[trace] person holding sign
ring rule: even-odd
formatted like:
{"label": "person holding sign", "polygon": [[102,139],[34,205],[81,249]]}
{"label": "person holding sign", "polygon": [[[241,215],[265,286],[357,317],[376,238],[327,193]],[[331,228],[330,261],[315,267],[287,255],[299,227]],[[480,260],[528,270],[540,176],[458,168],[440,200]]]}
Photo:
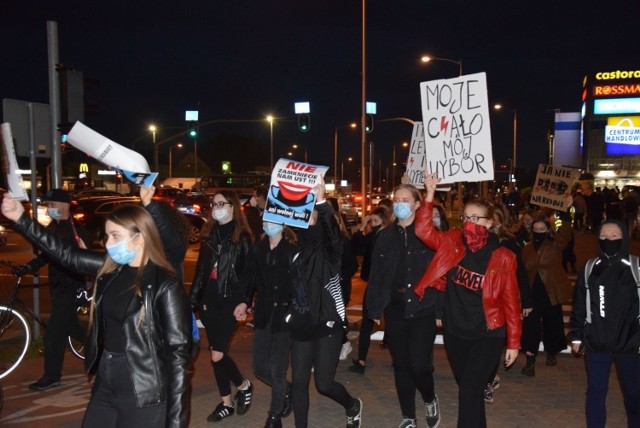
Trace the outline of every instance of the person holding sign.
{"label": "person holding sign", "polygon": [[399,428],[417,427],[415,401],[416,391],[419,391],[425,404],[427,427],[437,427],[440,420],[440,411],[433,378],[433,345],[436,333],[436,308],[441,299],[441,293],[432,288],[423,299],[419,300],[413,288],[431,261],[434,252],[419,240],[415,232],[415,214],[422,199],[419,189],[410,184],[402,184],[395,188],[393,196],[393,209],[395,221],[379,232],[374,245],[366,297],[367,315],[379,325],[383,313],[386,325],[385,336],[392,356],[396,390],[401,407],[402,417]]}
{"label": "person holding sign", "polygon": [[[247,267],[252,235],[241,208],[237,194],[232,191],[224,190],[216,193],[212,199],[212,218],[208,223],[204,231],[190,295],[191,303],[198,308],[201,320],[205,328],[211,351],[211,359],[215,377],[222,401],[206,419],[211,422],[218,422],[237,413],[241,415],[245,414],[251,405],[253,388],[250,381],[244,377],[233,360],[228,354],[231,340],[238,321],[245,320],[247,307],[245,296],[249,278]],[[231,382],[237,387],[236,399],[237,407],[231,397]]]}
{"label": "person holding sign", "polygon": [[[573,233],[570,214],[566,212],[558,212],[563,224],[558,231],[554,232],[551,220],[543,213],[536,214],[532,226],[532,241],[523,247],[522,256],[527,272],[533,300],[533,310],[523,323],[522,349],[526,354],[527,360],[526,365],[522,370],[522,374],[528,376],[535,376],[535,363],[541,337],[547,354],[546,365],[554,367],[557,363],[556,354],[566,348],[566,343],[562,310],[562,304],[570,300],[570,283],[567,275],[562,265],[562,255],[565,248],[571,240]],[[573,199],[569,197],[565,207],[570,207]]]}
{"label": "person holding sign", "polygon": [[292,395],[295,424],[297,428],[308,427],[309,385],[312,372],[318,392],[341,405],[346,412],[347,428],[357,428],[361,426],[363,404],[361,400],[350,395],[344,386],[335,380],[335,376],[346,323],[346,312],[340,286],[340,265],[342,248],[339,231],[333,218],[333,209],[324,197],[325,187],[323,178],[321,176],[314,187],[317,192],[315,206],[311,214],[308,229],[298,229],[298,252],[293,255],[291,268],[292,284],[292,299],[285,319],[290,329],[293,341],[291,354],[292,376]]}
{"label": "person holding sign", "polygon": [[459,386],[458,427],[486,427],[485,403],[483,393],[488,380],[492,375],[506,341],[505,366],[510,367],[517,359],[522,326],[517,276],[517,262],[514,253],[500,244],[497,236],[489,231],[493,224],[493,206],[485,200],[470,200],[464,207],[462,217],[463,227],[445,232],[438,231],[434,226],[432,216],[433,202],[437,184],[441,181],[436,175],[426,172],[425,177],[426,198],[416,215],[416,235],[428,246],[437,252],[415,288],[415,293],[423,300],[428,289],[433,288],[445,292],[443,324],[444,341],[454,375]]}

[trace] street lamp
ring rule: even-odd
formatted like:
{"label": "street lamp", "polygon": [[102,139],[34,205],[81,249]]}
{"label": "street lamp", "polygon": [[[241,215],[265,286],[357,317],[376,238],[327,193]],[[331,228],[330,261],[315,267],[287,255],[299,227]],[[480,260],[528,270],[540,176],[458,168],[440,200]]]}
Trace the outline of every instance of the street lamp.
{"label": "street lamp", "polygon": [[270,162],[271,170],[273,170],[274,164],[274,151],[273,130],[273,126],[274,118],[271,114],[266,117],[266,121],[268,121],[270,125]]}
{"label": "street lamp", "polygon": [[339,126],[338,126],[334,128],[334,184],[338,185],[337,184],[337,175],[338,155],[338,130],[343,128],[347,128],[348,127],[353,129],[357,128],[357,122],[353,122],[347,125]]}
{"label": "street lamp", "polygon": [[177,144],[169,147],[169,176],[171,179],[172,175],[172,149],[175,147],[182,148],[183,146],[182,142]]}
{"label": "street lamp", "polygon": [[[343,159],[341,163],[341,172],[340,179],[343,180],[344,180],[344,163],[345,159]],[[349,157],[347,158],[348,162],[352,162],[353,161],[353,157]]]}
{"label": "street lamp", "polygon": [[[396,145],[393,145],[392,160],[392,174],[391,183],[392,191],[395,187],[395,181],[396,175],[395,171],[396,163]],[[403,148],[407,148],[410,144],[406,141],[401,143],[401,147]]]}
{"label": "street lamp", "polygon": [[152,138],[154,149],[154,172],[158,172],[159,171],[158,156],[158,146],[156,143],[156,133],[157,129],[155,125],[151,124],[148,128],[148,130],[152,132]]}
{"label": "street lamp", "polygon": [[[515,181],[516,160],[517,158],[517,110],[513,108],[513,153],[512,166],[511,171],[513,175],[513,180]],[[504,108],[501,104],[497,104],[493,106],[496,110],[500,110]]]}
{"label": "street lamp", "polygon": [[293,144],[292,147],[294,149],[304,149],[304,162],[307,163],[308,163],[308,159],[307,148],[306,146],[301,146],[297,144]]}
{"label": "street lamp", "polygon": [[444,58],[437,57],[433,57],[428,55],[423,55],[421,58],[421,62],[426,63],[433,61],[440,61],[452,63],[457,64],[459,67],[459,76],[462,76],[463,73],[462,68],[462,61],[460,60],[455,60]]}

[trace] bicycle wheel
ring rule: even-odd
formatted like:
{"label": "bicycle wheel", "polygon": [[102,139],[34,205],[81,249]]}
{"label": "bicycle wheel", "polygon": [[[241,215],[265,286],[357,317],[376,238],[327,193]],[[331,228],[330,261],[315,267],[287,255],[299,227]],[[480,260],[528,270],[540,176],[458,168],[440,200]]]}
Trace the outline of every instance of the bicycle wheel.
{"label": "bicycle wheel", "polygon": [[85,342],[88,331],[89,312],[88,307],[83,307],[78,309],[77,315],[79,324],[82,329],[82,333],[80,337],[67,336],[67,341],[70,349],[73,355],[83,360],[85,359]]}
{"label": "bicycle wheel", "polygon": [[21,313],[4,306],[0,306],[0,379],[4,378],[16,368],[24,358],[31,340],[31,334],[29,326],[26,319]]}

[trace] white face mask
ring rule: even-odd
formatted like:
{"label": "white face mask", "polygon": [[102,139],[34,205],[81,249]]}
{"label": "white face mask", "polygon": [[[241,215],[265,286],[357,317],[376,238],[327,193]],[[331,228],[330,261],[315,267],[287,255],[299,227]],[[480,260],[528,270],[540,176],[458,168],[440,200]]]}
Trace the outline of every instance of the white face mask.
{"label": "white face mask", "polygon": [[221,208],[223,209],[214,209],[213,211],[213,215],[214,219],[223,224],[227,222],[227,220],[230,220],[230,216],[228,212],[225,208]]}

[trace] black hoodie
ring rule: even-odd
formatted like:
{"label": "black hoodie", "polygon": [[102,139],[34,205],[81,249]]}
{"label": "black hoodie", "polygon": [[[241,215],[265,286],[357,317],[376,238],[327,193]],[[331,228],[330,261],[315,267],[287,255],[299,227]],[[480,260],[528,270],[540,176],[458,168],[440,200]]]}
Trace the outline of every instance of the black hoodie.
{"label": "black hoodie", "polygon": [[608,220],[600,225],[600,229],[607,224],[616,224],[622,231],[623,236],[621,248],[615,256],[609,257],[599,248],[600,254],[589,276],[588,282],[590,297],[591,325],[586,323],[586,305],[585,266],[578,275],[573,300],[573,310],[570,321],[571,329],[567,337],[573,341],[581,341],[587,351],[621,353],[637,353],[640,345],[639,307],[637,285],[630,268],[629,255],[629,237],[627,229],[621,222],[614,220]]}

